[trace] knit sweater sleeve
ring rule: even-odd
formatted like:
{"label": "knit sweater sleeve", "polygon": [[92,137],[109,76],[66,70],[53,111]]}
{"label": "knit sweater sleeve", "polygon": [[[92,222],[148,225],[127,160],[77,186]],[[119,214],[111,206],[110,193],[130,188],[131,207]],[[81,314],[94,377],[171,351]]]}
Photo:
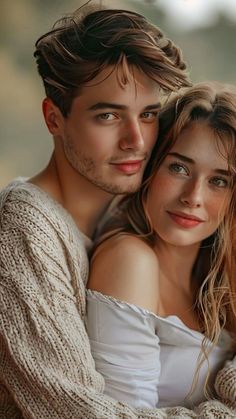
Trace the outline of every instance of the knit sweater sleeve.
{"label": "knit sweater sleeve", "polygon": [[[149,410],[136,410],[124,404],[115,401],[103,395],[103,379],[95,370],[83,321],[84,307],[83,275],[86,270],[86,260],[82,245],[77,244],[77,259],[69,253],[75,248],[74,237],[67,224],[62,222],[57,225],[57,218],[52,216],[52,208],[46,213],[31,202],[22,200],[21,206],[13,196],[6,199],[0,209],[0,364],[1,371],[0,386],[0,411],[3,417],[9,419],[23,418],[28,419],[107,418],[184,418],[207,417],[212,418],[235,417],[230,415],[233,410],[218,402],[213,416],[211,412],[215,402],[209,402],[203,406],[204,412],[209,410],[211,416],[200,416],[202,406],[196,411],[191,411],[184,408],[172,408]],[[64,236],[70,237],[70,243],[65,243]],[[223,416],[221,411],[229,412],[229,416]],[[77,260],[77,267],[73,261]]]}
{"label": "knit sweater sleeve", "polygon": [[236,355],[232,361],[227,361],[224,367],[218,372],[215,383],[215,388],[218,395],[220,399],[229,405],[236,409]]}

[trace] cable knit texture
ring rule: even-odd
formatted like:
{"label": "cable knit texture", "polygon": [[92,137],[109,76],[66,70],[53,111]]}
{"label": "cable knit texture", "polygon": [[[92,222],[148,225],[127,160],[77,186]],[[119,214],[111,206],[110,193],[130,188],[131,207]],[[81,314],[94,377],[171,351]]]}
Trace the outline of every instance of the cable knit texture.
{"label": "cable knit texture", "polygon": [[136,410],[103,395],[104,380],[95,370],[87,336],[83,321],[85,313],[85,288],[88,272],[88,262],[86,250],[92,243],[79,231],[69,214],[43,191],[21,179],[14,181],[0,193],[0,372],[0,419],[44,419],[141,418],[236,418],[236,368],[231,362],[220,372],[216,384],[216,388],[223,402],[213,401],[205,402],[192,411],[181,407],[150,410]]}

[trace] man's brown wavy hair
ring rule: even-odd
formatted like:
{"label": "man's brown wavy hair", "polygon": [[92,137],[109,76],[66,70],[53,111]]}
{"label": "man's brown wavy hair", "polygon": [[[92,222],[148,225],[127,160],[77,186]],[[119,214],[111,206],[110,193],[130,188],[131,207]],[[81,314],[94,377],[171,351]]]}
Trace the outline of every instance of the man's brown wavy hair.
{"label": "man's brown wavy hair", "polygon": [[125,85],[128,81],[127,70],[134,66],[159,84],[161,89],[166,92],[176,91],[181,87],[189,85],[185,64],[182,58],[180,49],[167,39],[159,28],[149,22],[144,16],[131,11],[93,7],[86,6],[77,10],[72,14],[57,21],[52,30],[40,37],[36,43],[35,55],[39,73],[44,83],[46,94],[66,117],[70,111],[73,99],[79,94],[81,88],[86,84],[92,83],[93,79],[108,67],[113,71],[118,68],[122,68],[122,76],[120,82]]}

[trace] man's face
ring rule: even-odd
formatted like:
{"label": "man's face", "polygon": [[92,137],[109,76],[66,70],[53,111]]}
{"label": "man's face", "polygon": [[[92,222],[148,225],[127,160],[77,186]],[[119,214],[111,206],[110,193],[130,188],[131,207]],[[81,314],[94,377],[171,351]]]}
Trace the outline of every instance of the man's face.
{"label": "man's face", "polygon": [[83,87],[79,95],[74,99],[70,113],[66,118],[62,118],[60,133],[56,137],[56,144],[58,140],[62,144],[61,150],[64,154],[69,169],[77,179],[82,176],[91,184],[111,194],[130,193],[136,190],[140,185],[144,169],[153,146],[157,138],[158,131],[159,87],[156,83],[135,68],[133,72],[134,77],[130,77],[130,82],[123,87],[119,84],[116,71],[111,72],[111,68],[107,68],[87,86]]}

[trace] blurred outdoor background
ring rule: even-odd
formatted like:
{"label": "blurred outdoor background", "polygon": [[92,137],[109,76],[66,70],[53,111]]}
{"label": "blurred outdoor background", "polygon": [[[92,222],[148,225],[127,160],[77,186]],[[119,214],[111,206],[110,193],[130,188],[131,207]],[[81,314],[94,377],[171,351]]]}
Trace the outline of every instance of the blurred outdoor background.
{"label": "blurred outdoor background", "polygon": [[[47,163],[52,145],[52,141],[44,123],[41,110],[41,102],[44,96],[43,88],[33,58],[34,44],[37,38],[51,28],[56,19],[84,4],[87,0],[20,0],[14,1],[0,0],[0,63],[1,85],[0,116],[0,188],[4,186],[13,178],[17,176],[29,176],[41,169]],[[105,0],[97,2],[108,6],[135,10],[145,15],[156,24],[177,44],[182,48],[185,59],[188,63],[191,79],[195,82],[208,79],[228,82],[236,84],[236,0]]]}

